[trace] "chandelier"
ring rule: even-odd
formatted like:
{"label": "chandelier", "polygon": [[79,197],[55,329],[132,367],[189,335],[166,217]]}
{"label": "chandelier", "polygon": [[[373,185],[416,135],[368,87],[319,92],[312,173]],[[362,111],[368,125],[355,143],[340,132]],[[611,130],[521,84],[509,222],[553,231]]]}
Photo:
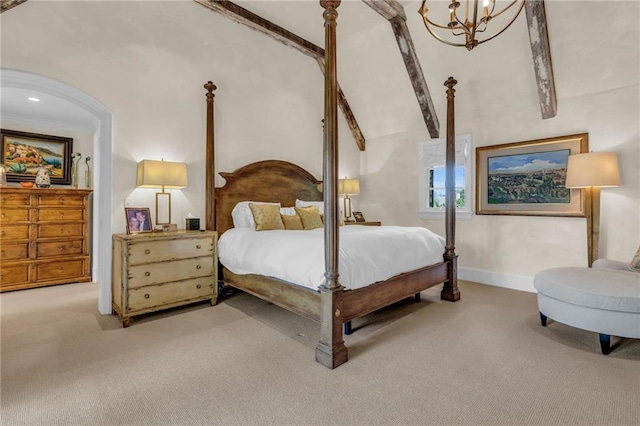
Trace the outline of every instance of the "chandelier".
{"label": "chandelier", "polygon": [[[443,25],[434,22],[427,16],[431,12],[426,2],[432,4],[438,0],[423,0],[419,12],[428,31],[438,40],[451,46],[465,46],[469,51],[478,45],[496,37],[507,29],[516,19],[524,6],[525,0],[517,0],[509,1],[501,10],[496,11],[496,0],[464,0],[458,1],[454,0],[448,5],[449,13],[449,21]],[[489,28],[489,22],[509,10],[516,12],[510,20],[504,21],[508,15],[504,15],[496,24],[503,27],[491,35],[481,40],[475,37],[480,33],[484,33]],[[453,41],[444,37],[445,35],[451,39],[450,35],[457,36],[465,35],[465,43]],[[461,3],[464,3],[464,13],[460,10]],[[479,1],[483,3],[482,8],[479,7]],[[443,36],[436,33],[440,32]]]}

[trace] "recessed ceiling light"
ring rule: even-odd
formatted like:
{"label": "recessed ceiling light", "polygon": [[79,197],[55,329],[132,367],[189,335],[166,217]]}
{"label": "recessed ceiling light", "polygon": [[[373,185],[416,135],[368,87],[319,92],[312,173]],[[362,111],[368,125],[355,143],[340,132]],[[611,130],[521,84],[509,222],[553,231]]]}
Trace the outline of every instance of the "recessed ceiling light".
{"label": "recessed ceiling light", "polygon": [[28,100],[35,102],[40,102],[40,99],[35,97],[28,97]]}

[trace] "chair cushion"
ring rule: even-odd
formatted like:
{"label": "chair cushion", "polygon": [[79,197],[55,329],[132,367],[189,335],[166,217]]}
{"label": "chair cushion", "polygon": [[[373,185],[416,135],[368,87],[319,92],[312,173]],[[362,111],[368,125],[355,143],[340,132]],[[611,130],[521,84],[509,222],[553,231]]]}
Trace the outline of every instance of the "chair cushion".
{"label": "chair cushion", "polygon": [[629,271],[623,271],[577,267],[560,267],[540,271],[534,278],[534,285],[538,292],[549,297],[577,305],[600,309],[623,312],[640,313],[640,275]]}

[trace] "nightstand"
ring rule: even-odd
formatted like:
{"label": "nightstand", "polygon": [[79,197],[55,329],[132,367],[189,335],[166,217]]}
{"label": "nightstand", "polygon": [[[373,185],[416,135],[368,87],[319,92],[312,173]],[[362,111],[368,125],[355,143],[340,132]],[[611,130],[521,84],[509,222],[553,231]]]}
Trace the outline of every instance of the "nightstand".
{"label": "nightstand", "polygon": [[379,221],[372,221],[358,222],[352,221],[354,222],[345,222],[345,225],[353,225],[372,226],[381,226],[381,222]]}
{"label": "nightstand", "polygon": [[213,231],[182,231],[159,233],[118,234],[113,235],[112,291],[112,309],[121,318],[123,327],[129,327],[131,317],[200,301],[211,300],[212,305],[216,305],[218,296],[217,275],[217,233]]}

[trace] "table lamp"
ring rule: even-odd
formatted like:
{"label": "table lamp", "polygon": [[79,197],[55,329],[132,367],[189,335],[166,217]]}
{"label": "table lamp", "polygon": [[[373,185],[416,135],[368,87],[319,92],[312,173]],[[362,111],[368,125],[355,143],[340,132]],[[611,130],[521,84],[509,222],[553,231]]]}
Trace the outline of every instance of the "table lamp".
{"label": "table lamp", "polygon": [[360,187],[358,179],[348,179],[346,176],[345,179],[339,179],[338,186],[338,195],[344,195],[344,216],[345,222],[349,222],[352,213],[351,206],[351,202],[350,195],[356,195],[360,193]]}
{"label": "table lamp", "polygon": [[587,153],[570,155],[568,159],[565,187],[570,188],[580,188],[586,190],[587,235],[588,255],[588,266],[591,267],[594,261],[598,259],[599,239],[600,205],[600,187],[616,187],[620,185],[617,157],[615,153],[605,152],[591,152]]}
{"label": "table lamp", "polygon": [[141,160],[137,166],[137,186],[143,188],[162,188],[162,192],[156,192],[156,198],[155,225],[167,225],[171,223],[171,194],[165,191],[165,189],[180,189],[187,186],[187,167],[184,163],[149,160]]}

